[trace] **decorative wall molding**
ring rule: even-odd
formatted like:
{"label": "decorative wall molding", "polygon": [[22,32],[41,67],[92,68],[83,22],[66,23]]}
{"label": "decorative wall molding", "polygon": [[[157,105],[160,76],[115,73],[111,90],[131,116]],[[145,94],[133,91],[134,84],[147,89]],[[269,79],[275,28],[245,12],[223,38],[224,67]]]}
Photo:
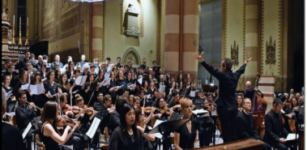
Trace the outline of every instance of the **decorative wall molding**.
{"label": "decorative wall molding", "polygon": [[122,0],[120,4],[120,22],[119,20],[120,26],[119,24],[120,30],[120,34],[123,35],[124,34],[124,30],[123,27],[124,29],[123,24],[123,4],[124,0]]}
{"label": "decorative wall molding", "polygon": [[156,24],[157,22],[156,37],[156,60],[157,64],[161,64],[161,60],[160,62],[161,58],[161,30],[162,32],[161,27],[162,8],[162,4],[161,0],[158,0],[156,1],[157,5],[157,9],[156,14],[157,12],[157,16],[156,20],[157,18]]}
{"label": "decorative wall molding", "polygon": [[229,1],[225,0],[221,3],[224,3],[225,4],[224,7],[225,5],[224,11],[225,9],[225,13],[224,17],[225,15],[224,24],[225,29],[224,31],[225,37],[224,35],[225,40],[224,38],[225,43],[224,41],[225,44],[224,49],[224,56],[222,56],[222,58],[226,58],[227,54],[227,2]]}
{"label": "decorative wall molding", "polygon": [[242,47],[243,45],[242,54],[243,54],[242,57],[243,55],[242,60],[243,58],[242,62],[244,62],[246,57],[245,54],[245,40],[246,42],[245,36],[246,32],[245,34],[246,26],[246,2],[247,1],[243,0],[243,42]]}
{"label": "decorative wall molding", "polygon": [[283,11],[284,0],[279,0],[279,4],[278,17],[279,18],[278,25],[278,51],[277,55],[278,53],[277,59],[280,60],[278,66],[278,74],[281,74],[282,65],[283,57],[282,59],[283,43],[283,38],[284,34],[283,31],[283,27],[284,13],[283,15],[284,9]]}
{"label": "decorative wall molding", "polygon": [[123,64],[127,64],[126,61],[126,60],[131,58],[126,58],[130,56],[129,55],[131,56],[131,53],[133,57],[134,56],[136,60],[134,64],[139,65],[140,65],[141,61],[140,55],[139,54],[136,50],[135,48],[132,47],[128,48],[126,52],[124,54],[122,58],[123,58],[121,63]]}
{"label": "decorative wall molding", "polygon": [[103,8],[103,13],[102,17],[103,23],[102,38],[103,36],[102,40],[103,44],[102,42],[102,53],[101,51],[102,55],[101,57],[103,61],[104,60],[105,60],[104,56],[105,58],[105,27],[106,13],[106,6],[107,2],[105,1],[102,2]]}
{"label": "decorative wall molding", "polygon": [[[264,18],[264,0],[262,0],[261,5],[262,5],[261,8],[261,22],[262,20],[261,25],[261,48],[264,42],[264,20],[263,22]],[[261,62],[261,68],[261,74],[264,74],[264,63]],[[261,49],[261,61],[262,61],[263,56],[265,56],[264,52],[262,51],[262,47]]]}

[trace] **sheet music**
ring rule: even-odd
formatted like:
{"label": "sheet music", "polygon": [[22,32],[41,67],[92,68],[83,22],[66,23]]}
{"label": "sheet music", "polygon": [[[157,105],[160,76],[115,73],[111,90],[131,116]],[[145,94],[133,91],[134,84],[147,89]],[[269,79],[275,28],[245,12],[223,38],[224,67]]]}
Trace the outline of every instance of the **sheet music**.
{"label": "sheet music", "polygon": [[24,90],[28,90],[30,84],[29,83],[21,85],[21,89]]}
{"label": "sheet music", "polygon": [[191,112],[196,115],[201,114],[208,113],[208,111],[203,109],[197,109]]}
{"label": "sheet music", "polygon": [[96,117],[95,117],[87,133],[85,134],[92,139],[94,135],[97,130],[98,126],[100,125],[101,119],[100,119]]}
{"label": "sheet music", "polygon": [[[286,141],[291,141],[295,140],[295,136],[296,134],[294,133],[289,133],[286,139]],[[297,134],[297,140],[299,137],[299,135]]]}
{"label": "sheet music", "polygon": [[26,136],[30,130],[32,126],[32,125],[31,121],[27,126],[23,133],[22,134],[23,139],[25,139]]}
{"label": "sheet music", "polygon": [[78,85],[83,86],[81,85],[85,84],[87,76],[79,76],[75,81],[76,85]]}
{"label": "sheet music", "polygon": [[[157,119],[153,127],[154,128],[160,124],[164,122],[164,121]],[[160,139],[162,139],[162,134],[160,133],[154,133],[155,137],[156,137]]]}
{"label": "sheet music", "polygon": [[159,88],[159,91],[164,92],[165,92],[165,85],[161,85]]}
{"label": "sheet music", "polygon": [[196,91],[190,91],[190,97],[195,97]]}
{"label": "sheet music", "polygon": [[6,101],[8,99],[11,94],[12,96],[12,90],[7,93],[5,95]]}
{"label": "sheet music", "polygon": [[109,79],[110,77],[110,73],[106,72],[104,77],[105,79]]}
{"label": "sheet music", "polygon": [[38,95],[43,93],[44,87],[43,83],[42,83],[38,85],[30,85],[30,86],[31,93],[30,94],[34,95]]}
{"label": "sheet music", "polygon": [[140,82],[138,83],[142,85],[142,82],[143,78],[140,78],[136,81]]}
{"label": "sheet music", "polygon": [[102,83],[101,82],[102,86],[107,86],[110,82],[111,79],[109,77],[108,79],[104,79]]}
{"label": "sheet music", "polygon": [[151,94],[148,94],[147,96],[148,100],[151,96]]}
{"label": "sheet music", "polygon": [[176,89],[177,92],[180,92],[180,89]]}

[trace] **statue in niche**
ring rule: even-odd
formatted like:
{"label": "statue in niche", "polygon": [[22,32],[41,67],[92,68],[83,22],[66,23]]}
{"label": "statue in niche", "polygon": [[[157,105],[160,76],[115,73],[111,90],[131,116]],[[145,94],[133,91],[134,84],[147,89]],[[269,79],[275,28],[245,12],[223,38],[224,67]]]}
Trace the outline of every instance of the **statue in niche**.
{"label": "statue in niche", "polygon": [[140,32],[138,26],[138,17],[139,13],[135,7],[131,4],[130,5],[129,3],[128,8],[125,14],[124,23],[123,25],[125,30],[124,34],[127,36],[130,36],[139,37]]}
{"label": "statue in niche", "polygon": [[275,49],[276,45],[275,40],[273,44],[272,40],[272,36],[270,36],[269,44],[267,41],[266,44],[266,64],[275,64],[276,60],[275,59],[276,52]]}
{"label": "statue in niche", "polygon": [[234,41],[234,45],[232,46],[231,44],[231,60],[234,65],[238,65],[238,55],[239,47],[237,43],[236,45],[236,41]]}

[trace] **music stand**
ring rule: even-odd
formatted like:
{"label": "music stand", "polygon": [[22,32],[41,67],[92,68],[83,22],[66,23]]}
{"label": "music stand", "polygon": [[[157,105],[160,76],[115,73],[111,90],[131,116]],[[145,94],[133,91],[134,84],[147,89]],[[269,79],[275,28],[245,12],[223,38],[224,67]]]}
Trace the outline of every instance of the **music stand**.
{"label": "music stand", "polygon": [[[170,133],[175,131],[176,130],[183,124],[190,120],[191,119],[183,119],[179,120],[167,121],[160,124],[151,130],[148,134],[161,133],[163,137],[163,150],[167,150],[169,147],[168,137]],[[146,130],[145,131],[146,133]]]}
{"label": "music stand", "polygon": [[[95,116],[93,121],[89,129],[86,134],[90,139],[89,143],[88,144],[88,149],[91,149],[91,143],[94,143],[93,140],[95,136],[95,134],[97,130],[97,129],[99,126],[102,119],[103,118],[97,117]],[[99,144],[99,137],[98,139],[98,146]]]}

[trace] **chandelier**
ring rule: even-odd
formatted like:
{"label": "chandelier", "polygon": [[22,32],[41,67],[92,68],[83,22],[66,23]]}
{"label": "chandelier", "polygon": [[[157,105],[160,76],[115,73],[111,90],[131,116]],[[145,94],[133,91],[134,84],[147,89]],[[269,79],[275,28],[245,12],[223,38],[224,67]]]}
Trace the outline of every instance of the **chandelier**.
{"label": "chandelier", "polygon": [[109,0],[70,0],[68,1],[77,2],[90,2],[88,3],[94,2],[98,2],[107,1]]}

